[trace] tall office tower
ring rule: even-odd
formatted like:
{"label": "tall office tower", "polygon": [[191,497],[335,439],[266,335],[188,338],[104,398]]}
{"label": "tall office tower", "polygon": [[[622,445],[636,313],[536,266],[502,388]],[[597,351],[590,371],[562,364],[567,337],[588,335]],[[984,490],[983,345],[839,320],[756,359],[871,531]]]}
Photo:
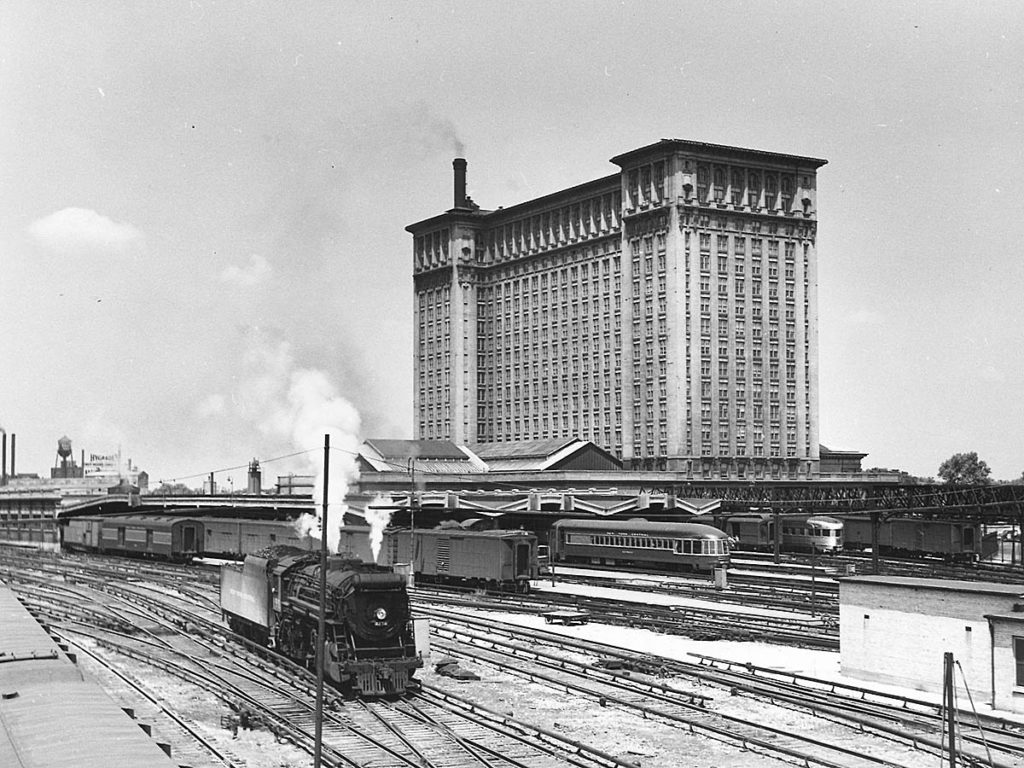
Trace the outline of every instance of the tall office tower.
{"label": "tall office tower", "polygon": [[417,439],[448,439],[464,444],[576,437],[588,439],[619,456],[631,468],[675,471],[692,478],[804,478],[816,475],[819,463],[816,228],[816,173],[826,160],[681,140],[663,140],[612,158],[620,172],[504,209],[483,211],[466,196],[466,161],[454,160],[454,208],[406,228],[413,236],[416,308],[415,409]]}

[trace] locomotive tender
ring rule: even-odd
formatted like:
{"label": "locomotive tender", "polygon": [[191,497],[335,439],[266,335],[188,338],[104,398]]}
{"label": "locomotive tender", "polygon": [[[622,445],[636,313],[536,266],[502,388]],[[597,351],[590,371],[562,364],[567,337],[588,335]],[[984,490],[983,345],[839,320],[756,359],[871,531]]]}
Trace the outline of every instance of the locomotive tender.
{"label": "locomotive tender", "polygon": [[[326,629],[324,656],[324,676],[341,688],[365,696],[399,695],[417,686],[412,673],[424,664],[416,649],[405,579],[391,570],[350,559],[330,557],[327,564]],[[315,664],[318,632],[320,567],[318,555],[291,547],[272,547],[260,555],[249,555],[241,565],[224,565],[221,569],[220,605],[231,630],[271,648],[310,668]]]}
{"label": "locomotive tender", "polygon": [[651,522],[639,519],[623,521],[613,520],[580,520],[562,519],[552,525],[550,544],[554,562],[615,565],[643,564],[685,571],[709,572],[727,565],[729,560],[729,540],[727,534],[714,526],[692,523],[666,522]]}

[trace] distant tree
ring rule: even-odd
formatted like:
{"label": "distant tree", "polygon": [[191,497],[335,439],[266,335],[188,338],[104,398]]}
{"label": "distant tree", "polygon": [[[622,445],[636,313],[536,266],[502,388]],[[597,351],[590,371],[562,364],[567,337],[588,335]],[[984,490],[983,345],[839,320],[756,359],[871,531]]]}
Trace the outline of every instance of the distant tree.
{"label": "distant tree", "polygon": [[182,483],[162,483],[159,487],[151,492],[155,495],[192,495],[197,492]]}
{"label": "distant tree", "polygon": [[991,471],[986,462],[979,459],[976,452],[955,454],[941,464],[938,470],[938,474],[946,483],[955,484],[987,484],[991,482],[989,476]]}

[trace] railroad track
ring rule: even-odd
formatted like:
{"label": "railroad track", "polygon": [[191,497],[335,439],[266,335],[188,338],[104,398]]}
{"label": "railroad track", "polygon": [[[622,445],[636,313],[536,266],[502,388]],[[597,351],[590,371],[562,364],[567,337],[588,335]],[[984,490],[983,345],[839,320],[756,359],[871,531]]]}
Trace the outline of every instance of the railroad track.
{"label": "railroad track", "polygon": [[576,583],[668,595],[701,601],[755,607],[767,610],[786,611],[808,614],[827,614],[838,615],[838,585],[834,581],[820,584],[814,592],[804,585],[796,587],[776,584],[771,581],[750,578],[746,575],[731,575],[728,587],[719,589],[706,584],[642,574],[627,577],[582,575],[561,570],[554,579],[558,583]]}
{"label": "railroad track", "polygon": [[549,610],[568,609],[584,611],[591,614],[594,621],[620,626],[640,627],[700,639],[756,640],[800,647],[834,650],[838,648],[838,628],[833,618],[828,616],[798,618],[781,615],[760,615],[738,612],[726,612],[714,607],[674,605],[669,606],[558,593],[535,593],[524,595],[455,594],[448,591],[420,586],[410,592],[415,606],[423,601],[508,612],[537,614]]}
{"label": "railroad track", "polygon": [[[164,677],[195,688],[206,697],[222,701],[226,710],[240,712],[308,754],[314,749],[315,715],[312,674],[269,651],[236,638],[216,621],[200,600],[189,609],[187,597],[175,591],[160,577],[150,584],[139,579],[137,572],[116,581],[104,580],[90,568],[70,567],[57,579],[51,564],[42,572],[5,575],[37,612],[48,616],[56,633],[101,667],[109,678],[126,658],[150,670],[146,677]],[[405,701],[347,701],[329,692],[323,720],[323,753],[328,765],[388,767],[447,768],[559,768],[563,766],[628,768],[634,764],[498,713],[491,713],[435,687]],[[227,748],[189,742],[178,730],[174,752],[193,756],[195,764],[236,765]],[[175,731],[165,720],[164,731]]]}
{"label": "railroad track", "polygon": [[[805,760],[807,765],[932,765],[942,750],[942,717],[936,704],[842,684],[704,657],[690,663],[644,654],[630,653],[605,645],[502,623],[491,617],[477,619],[448,611],[433,611],[435,633],[446,638],[443,644],[445,651],[580,696],[603,698],[606,705],[613,705],[682,727],[705,731],[713,738],[741,737],[750,741],[743,746],[767,754],[781,751],[781,758]],[[709,684],[728,691],[731,697],[749,697],[836,724],[832,738],[825,743],[820,739],[792,739],[793,734],[780,734],[742,717],[731,717],[707,712],[722,705],[722,700],[696,694],[692,686]],[[973,713],[961,712],[959,765],[1020,766],[1024,760],[1024,728],[995,718],[977,717],[978,727],[972,729]],[[871,734],[878,739],[905,746],[905,756],[897,760],[873,753],[856,734]],[[616,688],[634,686],[633,696],[599,687],[592,681],[614,677]],[[678,683],[666,684],[668,678],[688,680],[683,691]],[[630,671],[624,674],[606,670],[611,665]]]}

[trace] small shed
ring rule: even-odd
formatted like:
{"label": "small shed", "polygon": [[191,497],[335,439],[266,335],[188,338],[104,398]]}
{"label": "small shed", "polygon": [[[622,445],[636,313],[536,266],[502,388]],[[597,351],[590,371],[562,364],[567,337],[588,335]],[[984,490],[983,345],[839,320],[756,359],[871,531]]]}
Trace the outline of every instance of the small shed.
{"label": "small shed", "polygon": [[[840,664],[842,673],[862,679],[889,683],[925,691],[941,691],[943,683],[943,653],[952,652],[962,668],[967,685],[975,700],[992,700],[995,657],[989,617],[1013,614],[1016,606],[1024,602],[1024,585],[886,576],[857,576],[840,579]],[[964,679],[957,675],[956,684],[964,694]]]}
{"label": "small shed", "polygon": [[[992,704],[994,708],[1024,714],[1024,610],[1016,610],[1011,613],[986,616],[990,627],[992,647]],[[1024,604],[1015,607],[1024,608]]]}

